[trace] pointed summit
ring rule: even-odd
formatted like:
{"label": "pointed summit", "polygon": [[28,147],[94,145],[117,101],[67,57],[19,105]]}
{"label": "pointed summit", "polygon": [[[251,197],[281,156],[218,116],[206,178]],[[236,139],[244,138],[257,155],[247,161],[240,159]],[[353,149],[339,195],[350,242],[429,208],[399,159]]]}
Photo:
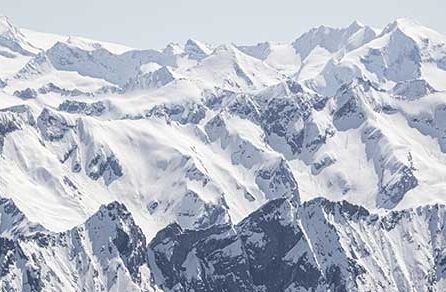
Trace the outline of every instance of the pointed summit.
{"label": "pointed summit", "polygon": [[354,33],[361,29],[365,27],[365,25],[356,20],[354,20],[346,29],[346,31],[349,31]]}
{"label": "pointed summit", "polygon": [[271,51],[271,44],[268,42],[263,42],[252,46],[237,46],[238,49],[244,53],[253,57],[261,60],[265,60],[267,58]]}
{"label": "pointed summit", "polygon": [[399,18],[394,21],[385,27],[380,35],[381,36],[392,33],[399,33],[404,35],[412,39],[417,42],[422,42],[427,39],[433,43],[437,43],[441,44],[446,42],[446,36],[432,29],[426,27],[417,21],[413,19],[409,18]]}
{"label": "pointed summit", "polygon": [[162,52],[165,54],[170,55],[179,55],[185,52],[183,48],[180,44],[176,43],[169,43],[163,50]]}
{"label": "pointed summit", "polygon": [[[108,246],[112,254],[116,248],[116,252],[122,260],[131,275],[133,280],[138,281],[140,278],[139,269],[145,262],[145,257],[146,239],[140,227],[138,227],[134,221],[133,217],[124,204],[114,201],[106,205],[102,205],[97,212],[86,221],[84,225],[72,229],[72,233],[84,229],[88,231],[89,237],[92,242],[93,251],[98,255],[104,246]],[[115,248],[110,247],[111,242]]]}
{"label": "pointed summit", "polygon": [[412,19],[408,18],[399,18],[394,21],[386,26],[383,31],[383,33],[387,33],[394,30],[399,29],[403,31],[414,27],[421,27],[422,25],[418,22]]}
{"label": "pointed summit", "polygon": [[3,15],[0,15],[0,35],[3,35],[7,33],[10,33],[16,30],[12,24],[9,18]]}
{"label": "pointed summit", "polygon": [[191,39],[188,39],[186,43],[185,42],[184,50],[187,55],[189,55],[189,58],[192,59],[199,61],[211,54],[211,48],[207,45],[199,41]]}
{"label": "pointed summit", "polygon": [[9,18],[5,16],[0,16],[0,45],[14,52],[24,55],[30,56],[35,54],[39,52],[40,50],[28,42],[25,37],[20,31],[20,29],[16,28],[11,22]]}
{"label": "pointed summit", "polygon": [[140,74],[134,78],[133,78],[124,86],[125,90],[141,90],[161,87],[175,80],[175,75],[168,67],[164,66],[151,72],[143,73]]}

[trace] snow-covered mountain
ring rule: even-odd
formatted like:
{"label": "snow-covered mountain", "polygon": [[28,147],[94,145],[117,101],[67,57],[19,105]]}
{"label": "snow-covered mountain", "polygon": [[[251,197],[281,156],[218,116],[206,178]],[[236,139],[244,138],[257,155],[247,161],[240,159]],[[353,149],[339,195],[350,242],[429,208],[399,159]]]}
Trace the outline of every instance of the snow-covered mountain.
{"label": "snow-covered mountain", "polygon": [[212,45],[189,39],[184,45],[172,43],[162,50],[138,49],[81,38],[40,33],[15,27],[7,17],[0,17],[0,282],[4,291],[208,291],[440,291],[446,288],[443,256],[446,162],[446,37],[409,19],[399,19],[380,30],[355,22],[345,28],[318,27],[287,43],[262,42],[256,45],[236,44]]}

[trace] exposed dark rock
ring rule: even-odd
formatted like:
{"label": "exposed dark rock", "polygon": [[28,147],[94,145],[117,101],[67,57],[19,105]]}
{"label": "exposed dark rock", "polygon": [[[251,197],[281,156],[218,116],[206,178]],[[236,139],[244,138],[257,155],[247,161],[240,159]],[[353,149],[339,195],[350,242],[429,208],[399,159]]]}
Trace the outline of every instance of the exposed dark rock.
{"label": "exposed dark rock", "polygon": [[154,240],[149,244],[148,251],[150,268],[160,270],[162,278],[153,277],[161,289],[179,289],[185,291],[253,291],[253,286],[250,279],[247,259],[244,256],[240,239],[230,225],[213,226],[208,229],[196,231],[188,230],[182,230],[179,225],[173,224],[158,233]]}
{"label": "exposed dark rock", "polygon": [[23,99],[32,99],[37,97],[37,93],[34,89],[28,88],[27,88],[23,90],[18,90],[14,92],[14,96],[16,96]]}
{"label": "exposed dark rock", "polygon": [[298,185],[288,165],[285,160],[280,160],[279,162],[273,165],[258,170],[256,177],[256,182],[259,187],[265,194],[268,199],[281,198],[287,198],[294,202],[295,204],[299,204],[300,200],[298,188]]}
{"label": "exposed dark rock", "polygon": [[88,96],[92,96],[93,94],[88,92],[84,92],[80,90],[76,89],[70,90],[63,88],[60,87],[52,83],[49,83],[39,88],[38,91],[41,94],[47,94],[52,92],[55,93],[59,94],[63,96],[78,96],[83,95]]}
{"label": "exposed dark rock", "polygon": [[0,109],[0,154],[2,153],[4,142],[5,137],[9,134],[16,131],[21,130],[25,127],[28,126],[34,127],[36,124],[34,117],[30,109],[27,105],[16,105],[8,108]]}
{"label": "exposed dark rock", "polygon": [[100,116],[104,113],[106,109],[106,105],[102,102],[101,101],[90,103],[83,102],[71,100],[65,100],[64,102],[59,105],[58,110],[63,111],[70,113],[77,113],[84,114],[90,116]]}
{"label": "exposed dark rock", "polygon": [[204,106],[200,104],[194,103],[183,105],[172,104],[170,106],[166,104],[154,107],[147,112],[146,117],[163,117],[167,119],[165,120],[178,122],[181,124],[186,124],[190,123],[194,124],[198,124],[205,116],[206,111]]}
{"label": "exposed dark rock", "polygon": [[406,193],[410,190],[414,188],[418,185],[418,180],[414,174],[414,170],[409,167],[405,165],[398,169],[398,173],[399,174],[395,175],[395,179],[388,183],[382,186],[381,190],[381,194],[378,198],[377,202],[378,206],[382,206],[386,208],[392,207],[397,205],[403,198]]}
{"label": "exposed dark rock", "polygon": [[51,111],[47,108],[44,108],[40,114],[37,119],[37,127],[41,132],[44,139],[50,141],[56,141],[62,139],[66,133],[75,127],[75,125],[70,123],[61,115]]}
{"label": "exposed dark rock", "polygon": [[123,175],[122,167],[117,157],[113,154],[107,154],[103,151],[100,151],[94,155],[90,160],[86,162],[85,170],[88,176],[93,180],[97,180],[102,176],[106,185],[110,184],[115,180]]}

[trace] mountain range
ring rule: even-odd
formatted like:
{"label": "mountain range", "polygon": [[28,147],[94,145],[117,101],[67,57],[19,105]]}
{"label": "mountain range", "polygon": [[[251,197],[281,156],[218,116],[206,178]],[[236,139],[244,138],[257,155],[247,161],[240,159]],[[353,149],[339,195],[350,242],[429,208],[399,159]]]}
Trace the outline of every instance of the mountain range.
{"label": "mountain range", "polygon": [[355,21],[346,28],[316,27],[290,42],[264,42],[253,45],[225,44],[217,46],[190,39],[184,44],[170,43],[163,50],[133,48],[79,37],[55,35],[15,27],[7,16],[0,19],[0,291],[319,291],[442,291],[446,289],[446,193],[446,37],[410,19],[398,19],[379,30]]}

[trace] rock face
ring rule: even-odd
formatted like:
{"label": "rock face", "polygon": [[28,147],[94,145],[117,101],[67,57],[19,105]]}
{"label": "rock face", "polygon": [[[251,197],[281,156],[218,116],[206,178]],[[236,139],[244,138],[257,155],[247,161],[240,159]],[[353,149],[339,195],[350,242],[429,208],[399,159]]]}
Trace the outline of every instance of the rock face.
{"label": "rock face", "polygon": [[297,183],[289,167],[284,160],[281,160],[277,163],[272,165],[265,168],[260,169],[257,174],[256,182],[259,186],[259,188],[263,190],[267,196],[271,198],[275,198],[280,197],[289,198],[299,204],[300,201]]}
{"label": "rock face", "polygon": [[[166,291],[181,291],[185,290],[206,291],[390,291],[414,290],[419,291],[433,291],[444,288],[440,247],[444,244],[443,226],[439,225],[445,214],[445,207],[436,205],[395,212],[383,217],[371,214],[364,208],[344,202],[335,203],[322,199],[317,199],[295,209],[286,199],[278,199],[268,203],[235,226],[222,225],[199,231],[182,230],[179,226],[174,224],[159,232],[148,248],[149,263],[154,274],[154,282]],[[420,248],[414,253],[395,260],[394,256],[402,253],[416,244]],[[389,238],[399,241],[401,245],[391,245]],[[417,224],[421,224],[424,228],[417,232]],[[414,236],[420,239],[415,242]],[[386,254],[380,253],[384,249]]]}
{"label": "rock face", "polygon": [[23,99],[32,99],[37,97],[37,93],[34,89],[28,88],[26,88],[26,89],[18,91],[15,91],[14,94],[16,96]]}
{"label": "rock face", "polygon": [[173,224],[162,230],[154,240],[148,246],[148,258],[151,263],[151,268],[157,271],[154,275],[154,281],[164,290],[192,291],[223,291],[227,290],[234,291],[251,291],[253,287],[249,280],[248,262],[244,256],[241,243],[231,225],[214,226],[206,230],[192,231],[184,231],[177,225]]}
{"label": "rock face", "polygon": [[62,88],[52,83],[48,83],[38,89],[38,93],[43,94],[54,93],[59,94],[62,96],[79,96],[83,95],[87,96],[91,96],[92,94],[88,92],[84,92],[80,90],[76,89],[69,90],[64,88]]}
{"label": "rock face", "polygon": [[86,164],[86,170],[87,174],[91,179],[96,180],[103,176],[106,185],[108,185],[114,180],[118,178],[123,175],[122,168],[120,164],[118,159],[113,155],[105,152],[101,149],[98,153],[94,154],[90,160]]}
{"label": "rock face", "polygon": [[[1,267],[0,280],[2,289],[6,291],[113,291],[127,289],[134,291],[152,291],[150,281],[145,273],[146,261],[146,240],[140,228],[136,226],[130,214],[122,204],[115,202],[100,207],[100,210],[83,224],[65,232],[57,233],[50,232],[42,228],[30,235],[23,233],[18,237],[0,236],[0,263]],[[2,211],[1,224],[7,223],[4,217],[6,213]]]}
{"label": "rock face", "polygon": [[446,240],[444,226],[446,207],[442,205],[434,205],[392,212],[384,216],[375,215],[363,208],[346,202],[331,202],[325,199],[315,199],[297,207],[287,199],[282,198],[270,201],[237,224],[227,223],[211,225],[202,229],[186,230],[174,223],[164,228],[147,244],[145,237],[124,205],[114,202],[103,206],[83,224],[65,232],[54,233],[30,222],[10,200],[0,199],[0,283],[5,291],[77,291],[82,288],[91,291],[113,291],[127,289],[134,291],[408,291],[440,291],[445,289],[444,250]]}
{"label": "rock face", "polygon": [[28,235],[37,232],[43,231],[44,229],[41,225],[30,222],[23,213],[22,213],[11,199],[0,198],[0,212],[1,216],[0,223],[0,235],[5,238],[15,239],[21,236]]}
{"label": "rock face", "polygon": [[172,73],[168,68],[164,66],[157,70],[153,72],[143,73],[139,73],[136,77],[131,79],[124,87],[126,91],[142,90],[147,89],[153,89],[161,87],[175,80],[175,76]]}
{"label": "rock face", "polygon": [[11,133],[25,128],[27,126],[35,127],[36,122],[33,116],[29,107],[24,105],[20,105],[18,106],[14,106],[6,108],[0,110],[0,153],[1,153],[4,145],[4,141],[6,136]]}
{"label": "rock face", "polygon": [[71,124],[62,116],[57,114],[46,108],[40,114],[37,119],[37,126],[41,131],[43,136],[45,140],[54,141],[61,140],[67,132],[68,132],[76,125]]}
{"label": "rock face", "polygon": [[65,101],[59,105],[58,110],[63,111],[71,113],[79,113],[84,114],[88,116],[99,116],[103,114],[106,109],[106,107],[103,102],[98,101],[100,102],[89,103],[70,100]]}

